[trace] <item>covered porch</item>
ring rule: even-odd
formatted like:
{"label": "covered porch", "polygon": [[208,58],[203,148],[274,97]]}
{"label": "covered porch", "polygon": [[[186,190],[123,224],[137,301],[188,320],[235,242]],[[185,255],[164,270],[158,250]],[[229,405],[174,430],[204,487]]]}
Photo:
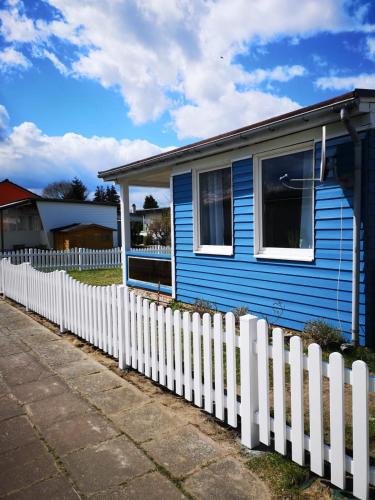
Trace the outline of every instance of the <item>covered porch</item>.
{"label": "covered porch", "polygon": [[137,246],[132,245],[131,230],[130,192],[132,188],[147,187],[152,192],[153,188],[166,188],[170,190],[170,200],[172,196],[170,188],[170,168],[155,171],[130,171],[113,180],[120,186],[121,210],[121,225],[123,261],[123,283],[129,286],[174,296],[174,278],[173,226],[173,219],[172,202],[170,201],[171,233],[170,237],[171,245],[162,245],[156,242],[150,245]]}

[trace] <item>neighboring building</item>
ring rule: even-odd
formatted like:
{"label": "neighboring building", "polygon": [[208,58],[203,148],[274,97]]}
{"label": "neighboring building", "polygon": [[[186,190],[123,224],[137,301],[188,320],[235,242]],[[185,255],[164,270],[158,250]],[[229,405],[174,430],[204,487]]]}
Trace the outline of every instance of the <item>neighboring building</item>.
{"label": "neighboring building", "polygon": [[72,248],[108,249],[113,247],[113,234],[115,230],[112,228],[105,227],[97,224],[79,223],[52,229],[54,237],[54,249],[59,250],[66,250]]}
{"label": "neighboring building", "polygon": [[[171,287],[164,286],[177,300],[193,303],[197,298],[209,301],[223,312],[245,304],[251,313],[284,327],[301,330],[307,320],[322,318],[341,329],[348,339],[374,345],[375,341],[375,91],[358,89],[338,97],[205,140],[100,173],[99,177],[120,184],[123,203],[128,200],[129,185],[171,187],[172,223]],[[130,281],[132,253],[126,240],[123,246],[126,252],[124,279]],[[156,288],[151,276],[138,286]],[[125,229],[128,225],[127,210],[123,210]],[[323,140],[323,126],[326,127],[327,141]]]}
{"label": "neighboring building", "polygon": [[34,193],[12,182],[8,179],[4,179],[3,181],[0,181],[0,206],[6,204],[17,201],[21,200],[30,199],[40,199],[41,197]]}
{"label": "neighboring building", "polygon": [[[10,181],[3,181],[0,185],[0,198],[7,201],[0,205],[0,251],[24,248],[55,248],[55,239],[56,229],[68,226],[86,224],[77,231],[70,231],[70,239],[65,237],[65,246],[73,247],[74,246],[85,247],[88,242],[92,242],[92,248],[107,248],[111,246],[117,246],[117,208],[115,204],[99,203],[88,201],[81,201],[55,200],[40,197],[26,190],[17,186],[20,191],[16,190]],[[24,198],[9,201],[13,194],[16,198],[23,194]],[[98,226],[101,226],[99,239],[95,238],[98,234]],[[59,236],[59,248],[61,248],[61,236]],[[109,243],[108,234],[111,233],[111,242]]]}
{"label": "neighboring building", "polygon": [[138,223],[140,231],[136,235],[141,238],[139,244],[147,244],[147,240],[148,238],[152,239],[150,228],[151,224],[160,223],[162,222],[163,217],[170,217],[170,207],[162,207],[146,209],[137,209],[135,204],[133,204],[132,209],[130,213],[130,224]]}

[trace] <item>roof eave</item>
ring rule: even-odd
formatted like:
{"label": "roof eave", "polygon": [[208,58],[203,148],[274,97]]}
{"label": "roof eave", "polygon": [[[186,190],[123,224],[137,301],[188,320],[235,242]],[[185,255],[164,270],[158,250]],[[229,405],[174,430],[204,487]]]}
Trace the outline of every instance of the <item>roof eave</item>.
{"label": "roof eave", "polygon": [[[284,115],[266,121],[252,127],[235,130],[233,133],[229,133],[223,137],[221,136],[191,144],[153,157],[149,157],[120,167],[98,172],[98,177],[108,181],[115,181],[120,177],[139,169],[140,170],[155,168],[159,168],[172,162],[180,157],[195,153],[200,153],[206,150],[223,146],[239,140],[243,141],[260,132],[280,125],[288,125],[308,115],[313,116],[329,110],[333,111],[345,105],[354,104],[359,101],[359,96],[357,92],[353,92],[343,95],[341,99],[327,101],[327,103],[316,107],[307,107],[305,111],[297,110],[293,115]],[[375,97],[372,93],[370,97]]]}

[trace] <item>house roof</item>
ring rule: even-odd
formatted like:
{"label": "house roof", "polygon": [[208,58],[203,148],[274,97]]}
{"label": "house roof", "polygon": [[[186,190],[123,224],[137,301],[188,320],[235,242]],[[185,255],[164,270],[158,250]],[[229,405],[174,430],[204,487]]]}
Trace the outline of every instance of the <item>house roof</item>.
{"label": "house roof", "polygon": [[71,224],[64,226],[53,228],[50,230],[53,232],[71,232],[83,229],[94,227],[108,230],[115,231],[115,229],[105,226],[94,223],[73,223],[75,224]]}
{"label": "house roof", "polygon": [[25,188],[13,182],[8,179],[3,179],[5,180],[0,181],[0,205],[4,205],[13,202],[23,199],[38,199],[42,197]]}
{"label": "house roof", "polygon": [[87,200],[71,200],[53,199],[38,197],[34,199],[29,198],[25,198],[15,201],[7,203],[2,205],[0,203],[0,210],[23,205],[33,204],[36,202],[41,203],[62,203],[94,205],[103,206],[108,206],[117,207],[117,203],[105,202],[98,202]]}
{"label": "house roof", "polygon": [[280,115],[243,127],[196,142],[184,146],[133,162],[121,166],[98,172],[98,177],[108,180],[115,180],[116,176],[130,172],[139,168],[151,167],[161,163],[175,158],[179,158],[192,153],[198,153],[204,148],[214,148],[225,144],[226,142],[238,139],[246,139],[250,134],[262,129],[266,129],[281,122],[285,122],[304,115],[326,108],[335,107],[339,105],[346,105],[360,98],[375,98],[375,90],[363,89],[356,89],[352,91],[327,100]]}

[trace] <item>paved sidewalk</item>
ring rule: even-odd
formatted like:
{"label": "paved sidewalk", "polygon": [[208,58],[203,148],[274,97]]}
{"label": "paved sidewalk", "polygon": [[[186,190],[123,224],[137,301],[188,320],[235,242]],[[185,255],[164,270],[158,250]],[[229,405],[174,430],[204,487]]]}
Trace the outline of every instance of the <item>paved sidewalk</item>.
{"label": "paved sidewalk", "polygon": [[179,499],[186,498],[221,499],[270,498],[265,485],[245,467],[239,444],[231,432],[219,426],[197,409],[178,398],[163,391],[140,375],[133,372],[123,373],[121,377],[110,369],[116,366],[110,359],[81,344],[81,349],[73,345],[81,343],[70,335],[62,336],[57,335],[5,301],[0,300],[0,496],[12,499],[46,499],[50,500],[86,498],[105,499]]}

